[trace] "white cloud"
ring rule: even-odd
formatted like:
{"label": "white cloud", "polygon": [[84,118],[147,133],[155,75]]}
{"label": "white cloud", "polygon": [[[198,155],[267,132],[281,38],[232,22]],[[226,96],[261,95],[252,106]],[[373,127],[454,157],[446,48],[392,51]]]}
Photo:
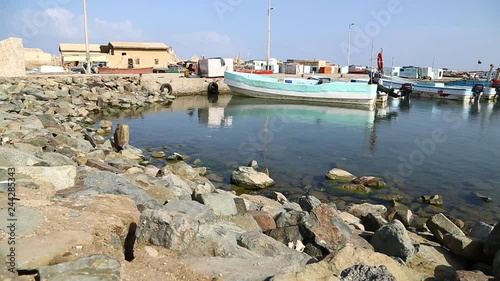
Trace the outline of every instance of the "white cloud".
{"label": "white cloud", "polygon": [[97,18],[89,24],[89,31],[96,35],[96,38],[99,38],[101,44],[110,41],[141,41],[143,38],[143,31],[135,27],[132,21],[128,20],[116,22],[109,21]]}
{"label": "white cloud", "polygon": [[229,36],[220,34],[214,31],[201,31],[197,32],[194,32],[170,35],[171,44],[174,48],[175,53],[182,57],[189,58],[194,55],[201,56],[213,56],[232,57],[236,55],[234,44]]}
{"label": "white cloud", "polygon": [[50,8],[45,10],[44,12],[49,19],[48,26],[48,31],[52,31],[51,33],[58,36],[69,38],[74,38],[78,36],[81,32],[82,27],[77,26],[79,20],[69,11],[63,8]]}
{"label": "white cloud", "polygon": [[[59,43],[83,43],[85,38],[84,35],[84,24],[83,15],[75,15],[70,11],[61,7],[53,7],[40,10],[25,9],[15,13],[9,21],[12,31],[9,36],[16,37],[20,37],[24,39],[24,44],[33,47],[40,47],[50,52],[57,52]],[[104,44],[110,41],[141,41],[143,38],[143,31],[135,27],[133,23],[129,20],[121,21],[111,21],[98,18],[89,19],[88,24],[89,42],[95,44]]]}

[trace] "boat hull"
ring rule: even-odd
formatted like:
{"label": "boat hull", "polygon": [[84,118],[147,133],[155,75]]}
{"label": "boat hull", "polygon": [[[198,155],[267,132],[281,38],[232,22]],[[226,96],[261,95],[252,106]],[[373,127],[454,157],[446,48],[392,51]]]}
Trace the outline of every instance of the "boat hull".
{"label": "boat hull", "polygon": [[[252,74],[236,74],[226,72],[225,78],[225,82],[234,94],[237,95],[260,98],[280,100],[299,101],[334,104],[350,106],[358,106],[366,108],[373,108],[377,99],[376,85],[370,85],[357,83],[343,82],[334,82],[318,85],[313,80],[295,79],[284,79],[288,81],[296,80],[291,83],[282,82],[277,78],[268,78],[264,79]],[[291,84],[293,83],[305,83],[303,84]]]}
{"label": "boat hull", "polygon": [[99,74],[146,74],[153,73],[153,67],[143,68],[113,68],[99,67],[98,70]]}
{"label": "boat hull", "polygon": [[496,89],[491,87],[489,87],[484,89],[484,94],[483,92],[482,98],[486,100],[491,100],[495,97],[496,93]]}
{"label": "boat hull", "polygon": [[262,75],[267,75],[274,74],[274,71],[272,70],[259,70],[241,69],[237,69],[236,72],[246,73],[250,73]]}
{"label": "boat hull", "polygon": [[[469,100],[472,98],[472,88],[468,87],[437,86],[431,83],[418,83],[413,82],[414,90],[413,88],[412,96],[420,97],[437,99],[458,100],[460,101]],[[382,85],[386,87],[396,88],[400,88],[403,84],[408,82],[402,81],[393,81],[386,79],[382,79]]]}

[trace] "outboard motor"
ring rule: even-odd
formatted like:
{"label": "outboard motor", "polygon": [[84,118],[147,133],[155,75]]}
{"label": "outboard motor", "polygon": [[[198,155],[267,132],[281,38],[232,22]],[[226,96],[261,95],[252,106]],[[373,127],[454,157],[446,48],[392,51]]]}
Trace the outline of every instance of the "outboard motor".
{"label": "outboard motor", "polygon": [[413,91],[413,85],[410,83],[405,83],[401,86],[400,90],[401,96],[406,99],[407,98],[409,98]]}
{"label": "outboard motor", "polygon": [[480,99],[480,98],[484,91],[484,85],[482,84],[474,84],[474,86],[472,88],[473,97],[475,101]]}

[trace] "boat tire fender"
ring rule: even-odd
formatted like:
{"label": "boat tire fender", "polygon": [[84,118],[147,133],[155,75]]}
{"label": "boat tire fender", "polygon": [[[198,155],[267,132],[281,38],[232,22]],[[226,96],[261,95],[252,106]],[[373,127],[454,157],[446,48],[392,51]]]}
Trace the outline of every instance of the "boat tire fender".
{"label": "boat tire fender", "polygon": [[208,93],[213,95],[214,94],[218,94],[219,92],[219,88],[217,83],[215,82],[210,82],[208,85],[207,89]]}
{"label": "boat tire fender", "polygon": [[165,83],[161,85],[160,90],[161,93],[164,93],[166,89],[166,93],[169,95],[172,94],[173,90],[173,89],[170,83]]}

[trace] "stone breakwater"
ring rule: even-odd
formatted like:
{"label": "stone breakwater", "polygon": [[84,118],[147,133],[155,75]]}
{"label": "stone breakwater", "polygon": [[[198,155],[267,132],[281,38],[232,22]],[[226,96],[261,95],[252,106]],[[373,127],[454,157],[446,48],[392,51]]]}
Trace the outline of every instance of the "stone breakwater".
{"label": "stone breakwater", "polygon": [[[130,280],[349,280],[436,280],[488,280],[490,275],[500,279],[500,222],[495,226],[478,222],[466,236],[463,230],[443,214],[433,215],[427,222],[423,232],[408,227],[412,215],[406,210],[389,210],[384,205],[350,204],[340,211],[335,205],[308,195],[292,202],[278,192],[269,197],[247,194],[238,196],[233,192],[217,189],[205,175],[208,168],[189,165],[180,154],[170,155],[167,166],[157,167],[150,164],[141,151],[128,143],[126,126],[119,126],[114,138],[103,137],[99,132],[109,132],[113,126],[104,120],[99,130],[93,129],[94,121],[87,116],[92,112],[140,107],[148,104],[165,102],[169,97],[143,87],[132,77],[103,78],[56,77],[51,79],[13,78],[0,80],[0,220],[0,255],[4,261],[0,269],[1,280]],[[253,160],[248,167],[239,167],[232,176],[236,184],[251,185],[257,181],[266,186],[276,183],[251,169],[259,167]],[[346,174],[334,170],[330,176],[337,178]]]}

